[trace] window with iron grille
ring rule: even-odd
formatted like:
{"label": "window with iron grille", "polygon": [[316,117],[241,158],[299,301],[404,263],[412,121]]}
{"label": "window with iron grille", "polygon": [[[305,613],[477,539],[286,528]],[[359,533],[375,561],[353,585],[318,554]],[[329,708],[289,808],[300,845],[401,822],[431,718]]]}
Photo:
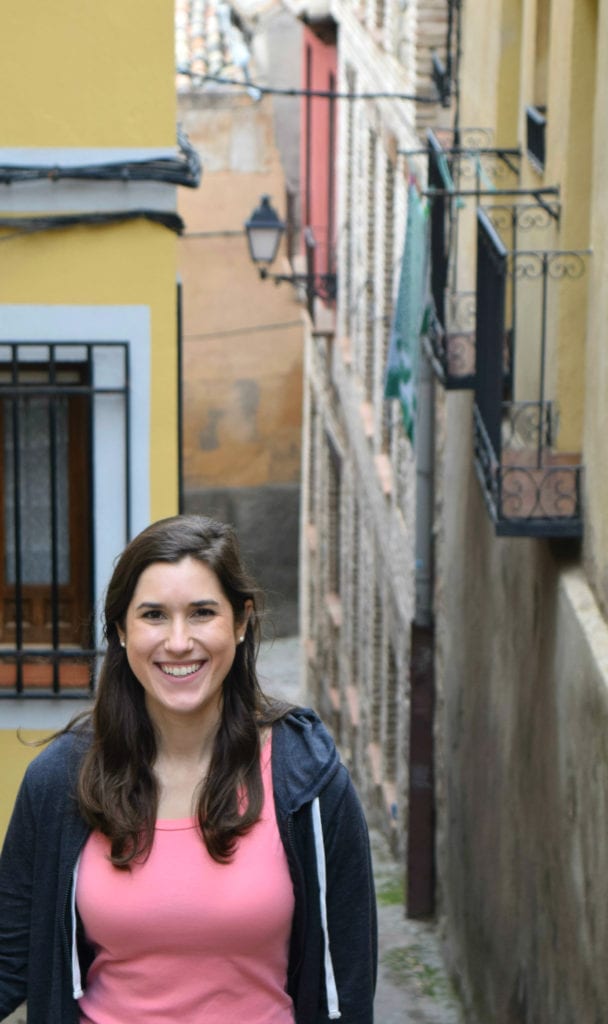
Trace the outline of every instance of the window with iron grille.
{"label": "window with iron grille", "polygon": [[[99,653],[93,615],[95,584],[94,512],[104,494],[110,504],[116,492],[123,494],[124,506],[121,510],[127,536],[129,520],[128,443],[129,424],[128,347],[126,343],[53,343],[1,343],[0,348],[0,483],[3,501],[0,516],[0,696],[88,695],[93,687],[95,662]],[[124,473],[124,485],[117,491],[110,482],[96,479],[95,464],[103,445],[111,445],[116,474]]]}

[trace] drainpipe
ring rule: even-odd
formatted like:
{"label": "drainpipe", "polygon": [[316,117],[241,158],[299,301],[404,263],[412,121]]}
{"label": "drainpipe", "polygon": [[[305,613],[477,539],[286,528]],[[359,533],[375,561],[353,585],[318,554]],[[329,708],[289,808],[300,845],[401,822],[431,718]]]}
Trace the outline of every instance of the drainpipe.
{"label": "drainpipe", "polygon": [[434,711],[434,632],[433,609],[434,572],[433,563],[434,550],[433,531],[434,505],[433,473],[434,469],[434,379],[430,361],[421,345],[417,393],[418,407],[415,441],[416,472],[415,587],[415,615],[411,630],[410,681],[409,794],[407,841],[407,916],[413,918],[431,917],[435,907],[435,824],[433,727]]}

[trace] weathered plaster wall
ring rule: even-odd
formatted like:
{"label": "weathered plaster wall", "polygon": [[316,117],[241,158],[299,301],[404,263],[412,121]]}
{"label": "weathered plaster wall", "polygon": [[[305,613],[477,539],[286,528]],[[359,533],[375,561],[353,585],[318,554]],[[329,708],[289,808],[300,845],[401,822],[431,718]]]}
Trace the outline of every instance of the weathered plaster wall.
{"label": "weathered plaster wall", "polygon": [[438,741],[441,761],[447,768],[440,793],[438,849],[442,912],[446,918],[449,958],[479,1019],[497,1024],[562,1024],[603,1021],[608,1000],[608,984],[604,963],[608,929],[602,899],[608,865],[608,632],[582,571],[569,562],[567,552],[541,541],[496,539],[474,474],[470,442],[470,397],[456,394],[445,399],[445,485],[439,552]]}
{"label": "weathered plaster wall", "polygon": [[[186,234],[180,246],[180,267],[183,285],[184,451],[185,508],[225,517],[237,527],[246,556],[264,589],[269,592],[270,624],[280,635],[297,632],[297,572],[302,390],[301,308],[292,287],[260,281],[249,255],[243,227],[264,192],[269,194],[280,215],[285,216],[285,180],[274,134],[273,105],[270,96],[255,104],[248,95],[221,91],[180,97],[180,118],[204,165],[201,189],[180,195],[180,211],[186,223]],[[281,256],[273,270],[287,270]]]}

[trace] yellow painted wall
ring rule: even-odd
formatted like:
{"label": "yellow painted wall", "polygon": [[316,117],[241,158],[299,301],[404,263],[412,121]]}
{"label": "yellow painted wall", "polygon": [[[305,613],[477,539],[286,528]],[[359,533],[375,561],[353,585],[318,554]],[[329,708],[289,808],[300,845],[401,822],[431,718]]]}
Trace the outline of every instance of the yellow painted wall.
{"label": "yellow painted wall", "polygon": [[498,65],[496,114],[496,145],[511,148],[516,144],[520,116],[518,84],[520,80],[522,53],[522,0],[509,0],[502,4],[500,40],[500,57]]}
{"label": "yellow painted wall", "polygon": [[[176,238],[168,229],[141,220],[111,227],[86,227],[26,236],[0,243],[0,303],[144,305],[150,308],[151,352],[150,506],[152,519],[174,514],[178,507],[176,300]],[[14,729],[2,729],[2,706],[0,702],[0,843],[25,766],[39,750],[20,743]],[[27,733],[28,739],[48,735],[50,729]]]}
{"label": "yellow painted wall", "polygon": [[2,6],[2,58],[0,62],[0,119],[3,146],[41,146],[64,147],[174,145],[176,100],[173,88],[174,44],[172,0],[49,0],[10,0]]}
{"label": "yellow painted wall", "polygon": [[[15,730],[0,730],[0,845],[4,836],[12,810],[16,793],[24,772],[30,761],[40,752],[40,748],[26,745],[19,740]],[[23,734],[24,739],[30,742],[47,736],[49,731],[29,730]],[[0,704],[0,721],[2,709]]]}
{"label": "yellow painted wall", "polygon": [[0,243],[0,303],[77,304],[141,304],[150,307],[152,356],[151,369],[151,507],[153,519],[176,513],[178,500],[176,304],[176,237],[170,230],[143,220],[109,227],[84,227],[34,234]]}
{"label": "yellow painted wall", "polygon": [[[9,0],[2,9],[2,59],[0,63],[0,123],[2,147],[174,147],[176,142],[176,100],[174,84],[174,3],[170,0],[49,0]],[[0,237],[0,304],[141,305],[150,309],[151,353],[150,509],[153,520],[178,511],[177,395],[176,238],[172,231],[147,221],[135,220],[116,225],[74,228],[41,232],[8,240],[6,231]],[[38,751],[19,742],[14,729],[2,728],[3,707],[0,701],[0,834],[2,838],[24,767]],[[48,735],[53,727],[26,733],[28,737]],[[103,182],[89,187],[104,190]],[[95,211],[94,191],[90,211]]]}
{"label": "yellow painted wall", "polygon": [[584,446],[586,470],[585,487],[586,514],[585,563],[587,571],[604,610],[608,615],[608,473],[606,457],[606,396],[608,392],[608,291],[606,287],[608,276],[608,197],[606,193],[606,181],[608,177],[608,80],[605,71],[608,60],[608,3],[604,0],[598,0],[597,53],[594,95],[595,99],[591,197],[592,211],[590,240],[593,253],[589,270],[589,291],[590,295],[586,358],[585,421]]}
{"label": "yellow painted wall", "polygon": [[[601,961],[606,945],[605,914],[596,914],[606,875],[605,767],[607,763],[608,473],[606,450],[608,375],[608,78],[608,0],[552,0],[551,57],[547,76],[548,166],[541,175],[523,158],[525,185],[559,184],[562,219],[549,244],[558,248],[592,247],[584,286],[578,291],[565,281],[555,323],[552,375],[560,406],[562,444],[577,444],[584,461],[584,542],[586,578],[570,565],[577,549],[530,539],[496,538],[475,478],[470,441],[469,396],[447,393],[445,423],[441,437],[445,492],[437,545],[438,749],[446,757],[446,807],[439,812],[438,871],[445,898],[447,947],[452,950],[452,972],[462,978],[481,1020],[527,1020],[548,1024],[565,1015],[577,1020],[603,1019],[607,988]],[[523,108],[534,100],[533,0],[522,0],[522,72],[517,100],[520,110],[519,142],[525,150]],[[492,29],[474,21],[497,23],[494,5],[467,3],[473,15],[467,23],[478,45]],[[480,109],[474,73],[463,63],[469,109]],[[478,822],[483,822],[483,841],[471,840]],[[517,950],[507,963],[503,950]],[[466,38],[465,53],[476,47]],[[541,246],[539,234],[529,247]]]}
{"label": "yellow painted wall", "polygon": [[466,126],[495,127],[496,121],[497,90],[499,78],[497,71],[501,66],[501,14],[504,0],[488,0],[484,6],[487,16],[480,18],[475,3],[463,3],[463,54],[461,64],[461,125]]}
{"label": "yellow painted wall", "polygon": [[[597,0],[553,0],[547,9],[550,14],[549,32],[539,41],[536,24],[545,0],[495,0],[480,18],[473,4],[465,5],[461,124],[474,123],[493,128],[497,145],[519,145],[522,151],[522,188],[559,187],[560,222],[543,231],[519,233],[518,249],[585,250],[589,245],[593,123],[596,69],[600,65],[596,49]],[[585,398],[586,307],[589,272],[575,283],[567,277],[549,282],[550,305],[545,380],[545,397],[556,402],[559,412],[558,447],[563,451],[581,453]],[[518,283],[518,340],[516,344],[516,401],[535,399],[539,394],[541,289],[533,279]],[[547,60],[542,87],[548,110],[546,142],[547,161],[544,170],[537,169],[526,156],[525,107],[539,101],[539,60]],[[488,78],[492,54],[497,55],[491,82]]]}

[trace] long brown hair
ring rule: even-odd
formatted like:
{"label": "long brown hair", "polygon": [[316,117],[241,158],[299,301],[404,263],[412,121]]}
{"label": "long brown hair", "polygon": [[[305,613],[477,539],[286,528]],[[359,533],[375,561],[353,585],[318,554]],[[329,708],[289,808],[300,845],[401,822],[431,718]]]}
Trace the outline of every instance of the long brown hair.
{"label": "long brown hair", "polygon": [[104,630],[107,648],[99,678],[95,703],[91,715],[92,741],[81,767],[78,788],[79,808],[85,820],[111,840],[111,861],[118,867],[128,867],[133,859],[146,859],[152,846],[159,794],[154,769],[157,752],[156,734],[144,702],[144,690],[132,672],[116,628],[124,628],[127,610],[142,572],[154,562],[176,563],[189,556],[202,562],[214,572],[233,610],[235,623],[245,622],[245,601],[251,601],[253,607],[247,619],[243,642],[237,645],[234,661],[224,682],[221,718],[213,749],[209,772],[199,792],[197,814],[202,837],[211,856],[218,862],[229,862],[238,840],[259,818],[264,800],[260,764],[260,727],[281,717],[288,708],[265,697],[259,686],[255,665],[260,637],[261,593],[242,564],[236,535],[230,526],[203,516],[176,516],[153,523],[130,542],[118,560],[107,590],[104,613]]}

